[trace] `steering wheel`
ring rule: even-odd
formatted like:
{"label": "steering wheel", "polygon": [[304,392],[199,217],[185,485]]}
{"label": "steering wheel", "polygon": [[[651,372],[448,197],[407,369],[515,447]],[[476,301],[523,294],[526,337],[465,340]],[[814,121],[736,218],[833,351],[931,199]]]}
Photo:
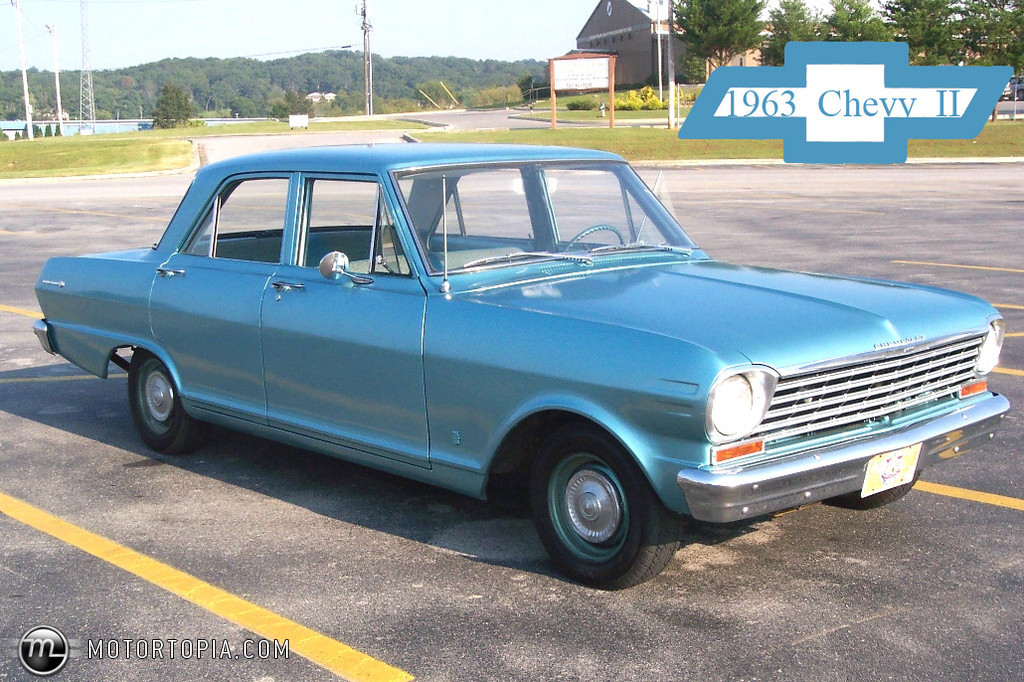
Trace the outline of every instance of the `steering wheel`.
{"label": "steering wheel", "polygon": [[622,234],[613,226],[606,224],[597,224],[584,230],[571,239],[562,250],[565,251],[573,246],[586,236],[599,231],[609,231],[615,234],[619,241],[619,245],[625,245],[626,241]]}

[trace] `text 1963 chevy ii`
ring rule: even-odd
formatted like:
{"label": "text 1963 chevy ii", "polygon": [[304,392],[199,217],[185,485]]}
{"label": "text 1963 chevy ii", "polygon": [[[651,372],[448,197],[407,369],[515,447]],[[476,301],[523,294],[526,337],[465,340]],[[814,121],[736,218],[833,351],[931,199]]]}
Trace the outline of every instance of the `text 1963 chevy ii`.
{"label": "text 1963 chevy ii", "polygon": [[104,378],[111,362],[127,369],[130,412],[144,442],[157,451],[180,454],[198,446],[209,421],[481,497],[497,475],[528,474],[530,503],[540,537],[559,569],[580,581],[604,588],[622,588],[658,575],[679,545],[682,514],[714,523],[745,519],[826,499],[857,509],[887,504],[910,490],[922,468],[991,438],[1009,402],[988,390],[985,377],[998,362],[1004,324],[994,307],[972,296],[919,286],[736,266],[712,259],[697,247],[625,162],[615,155],[578,149],[489,145],[385,145],[278,152],[237,158],[201,169],[159,243],[150,248],[47,261],[36,288],[45,319],[35,326],[43,347]]}

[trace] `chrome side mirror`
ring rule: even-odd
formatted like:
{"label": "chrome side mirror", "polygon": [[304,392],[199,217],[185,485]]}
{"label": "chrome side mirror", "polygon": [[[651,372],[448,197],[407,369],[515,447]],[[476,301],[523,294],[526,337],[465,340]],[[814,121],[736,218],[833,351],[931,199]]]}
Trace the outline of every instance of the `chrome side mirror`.
{"label": "chrome side mirror", "polygon": [[318,268],[319,272],[325,279],[336,280],[343,276],[348,278],[356,284],[369,284],[373,282],[372,278],[365,276],[356,274],[349,272],[349,258],[342,252],[336,251],[332,251],[323,256],[319,263]]}

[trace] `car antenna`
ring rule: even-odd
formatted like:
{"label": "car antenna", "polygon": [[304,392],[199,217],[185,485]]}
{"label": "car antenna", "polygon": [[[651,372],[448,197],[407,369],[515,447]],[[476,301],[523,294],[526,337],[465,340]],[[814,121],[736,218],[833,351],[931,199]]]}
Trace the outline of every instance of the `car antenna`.
{"label": "car antenna", "polygon": [[441,293],[448,293],[450,290],[450,283],[448,279],[448,244],[447,221],[447,186],[446,177],[443,173],[441,179],[442,201],[442,226],[443,248],[443,280],[440,289]]}

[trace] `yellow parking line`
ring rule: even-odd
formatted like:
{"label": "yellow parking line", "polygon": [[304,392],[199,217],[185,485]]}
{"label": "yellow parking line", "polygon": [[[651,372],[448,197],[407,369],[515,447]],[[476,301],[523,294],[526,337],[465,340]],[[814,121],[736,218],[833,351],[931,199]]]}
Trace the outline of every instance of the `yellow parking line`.
{"label": "yellow parking line", "polygon": [[412,675],[355,650],[344,644],[165,564],[101,536],[94,534],[13,497],[0,492],[0,512],[143,579],[212,613],[268,639],[289,640],[289,652],[294,652],[347,680],[381,682],[414,680]]}
{"label": "yellow parking line", "polygon": [[[0,379],[0,385],[7,384],[24,383],[72,381],[98,379],[96,375],[68,375],[66,376],[32,377],[20,378],[8,378]],[[129,375],[122,373],[114,374],[107,375],[109,379],[121,378],[125,378]]]}
{"label": "yellow parking line", "polygon": [[1024,305],[1020,305],[1003,303],[992,303],[993,306],[997,308],[1003,308],[1017,310],[1024,310]]}
{"label": "yellow parking line", "polygon": [[895,264],[916,265],[938,267],[984,270],[991,271],[997,271],[1019,273],[1024,273],[1024,269],[1018,269],[1001,267],[968,265],[917,261],[901,260],[890,261]]}
{"label": "yellow parking line", "polygon": [[913,489],[936,494],[999,506],[1024,511],[1024,500],[1010,497],[961,488],[919,480],[915,485]]}
{"label": "yellow parking line", "polygon": [[1015,376],[1024,376],[1024,371],[1020,370],[1005,368],[994,368],[993,372],[997,373],[1010,375]]}
{"label": "yellow parking line", "polygon": [[38,312],[28,310],[0,304],[0,311],[8,312],[22,315],[39,319],[42,319],[43,315]]}
{"label": "yellow parking line", "polygon": [[1007,333],[1006,332],[1005,337],[1010,338],[1015,338],[1024,337],[1024,332],[1017,332],[1015,333]]}
{"label": "yellow parking line", "polygon": [[9,231],[1,229],[0,230],[0,234],[9,235],[14,235],[18,234],[17,232]]}

